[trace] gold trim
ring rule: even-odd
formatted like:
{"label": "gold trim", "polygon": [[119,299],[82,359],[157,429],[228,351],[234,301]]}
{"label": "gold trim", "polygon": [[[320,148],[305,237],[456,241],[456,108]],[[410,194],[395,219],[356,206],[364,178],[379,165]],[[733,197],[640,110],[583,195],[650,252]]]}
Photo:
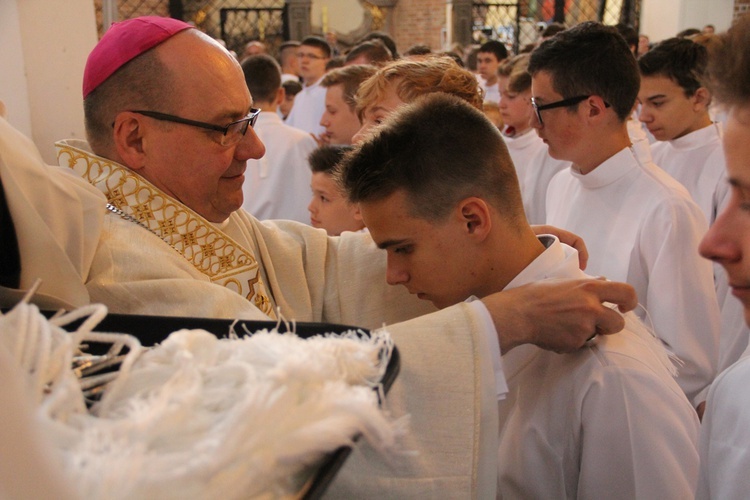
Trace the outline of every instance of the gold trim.
{"label": "gold trim", "polygon": [[259,273],[259,265],[252,252],[239,244],[197,213],[162,192],[145,179],[129,169],[106,159],[62,142],[57,142],[59,165],[70,168],[105,194],[110,204],[139,222],[179,253],[192,265],[212,281],[235,291],[245,297],[271,318],[275,318],[273,307]]}

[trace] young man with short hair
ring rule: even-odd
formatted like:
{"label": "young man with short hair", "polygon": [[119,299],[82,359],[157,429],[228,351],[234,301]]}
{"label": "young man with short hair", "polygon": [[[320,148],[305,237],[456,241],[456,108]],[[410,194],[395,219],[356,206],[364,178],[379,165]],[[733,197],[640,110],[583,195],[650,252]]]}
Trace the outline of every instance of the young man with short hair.
{"label": "young man with short hair", "polygon": [[479,49],[477,56],[477,69],[480,80],[480,84],[484,92],[484,101],[499,102],[500,96],[498,85],[498,77],[497,72],[501,63],[508,57],[507,47],[501,42],[494,39],[483,44]]}
{"label": "young man with short hair", "polygon": [[354,136],[362,126],[357,114],[355,96],[360,84],[376,72],[376,67],[368,65],[353,65],[333,70],[326,74],[320,84],[326,89],[325,110],[319,123],[325,128],[324,139],[327,144],[338,145],[350,145]]}
{"label": "young man with short hair", "polygon": [[[638,60],[641,77],[639,100],[641,104],[639,118],[658,141],[650,146],[654,162],[683,185],[703,212],[710,227],[729,200],[729,186],[726,181],[724,152],[721,145],[722,124],[712,122],[708,111],[713,97],[704,84],[708,61],[708,52],[704,46],[685,38],[671,38],[660,43]],[[726,272],[717,265],[714,272],[718,300],[721,308],[722,322],[718,371],[722,370],[737,360],[747,346],[750,333],[742,318],[742,311],[737,302],[727,297],[728,289]]]}
{"label": "young man with short hair", "polygon": [[295,97],[295,103],[286,121],[288,125],[299,128],[318,137],[325,129],[318,123],[325,109],[325,90],[320,83],[326,71],[326,63],[331,59],[331,47],[322,37],[310,36],[302,40],[297,52],[297,56],[299,60],[299,74],[303,81],[304,89]]}
{"label": "young man with short hair", "polygon": [[309,186],[311,179],[307,158],[317,145],[314,139],[302,130],[286,125],[275,111],[286,95],[281,86],[281,74],[279,65],[273,58],[267,55],[250,56],[242,61],[241,65],[249,91],[254,98],[254,105],[261,109],[254,129],[266,148],[266,153],[261,159],[247,159],[246,179],[243,185],[244,199],[242,207],[260,220],[275,219],[287,219],[305,223],[309,222],[306,200],[309,194]]}
{"label": "young man with short hair", "polygon": [[718,357],[719,333],[719,309],[714,288],[712,267],[696,253],[700,239],[707,229],[705,218],[684,187],[632,148],[626,125],[640,88],[638,66],[625,41],[613,27],[587,22],[562,32],[545,42],[532,53],[529,68],[532,78],[532,104],[535,109],[533,122],[538,134],[548,144],[551,157],[573,162],[571,168],[561,171],[550,182],[547,197],[547,222],[582,235],[592,253],[586,272],[629,283],[636,288],[642,310],[638,313],[651,321],[656,334],[684,363],[679,369],[678,383],[696,406],[703,401],[701,392],[715,376]]}
{"label": "young man with short hair", "polygon": [[[357,202],[374,242],[387,252],[387,279],[390,285],[402,285],[411,293],[442,308],[535,281],[582,276],[575,251],[551,236],[536,236],[526,221],[515,171],[499,131],[477,110],[457,97],[434,92],[400,109],[375,133],[343,161],[341,177],[352,202]],[[607,498],[614,493],[621,498],[689,498],[697,480],[697,416],[670,373],[671,364],[664,349],[632,313],[628,315],[626,330],[617,338],[599,338],[572,355],[554,355],[525,345],[502,353],[502,365],[508,367],[508,398],[500,404],[500,428],[498,458],[498,498]],[[490,347],[500,364],[497,345]]]}
{"label": "young man with short hair", "polygon": [[555,159],[549,155],[548,148],[535,132],[531,124],[533,110],[531,106],[531,77],[527,71],[529,58],[528,54],[522,54],[505,61],[498,71],[498,83],[500,90],[499,108],[504,124],[503,136],[518,174],[526,217],[530,224],[543,224],[546,220],[546,200],[547,188],[552,177],[558,172],[569,166],[568,162]]}

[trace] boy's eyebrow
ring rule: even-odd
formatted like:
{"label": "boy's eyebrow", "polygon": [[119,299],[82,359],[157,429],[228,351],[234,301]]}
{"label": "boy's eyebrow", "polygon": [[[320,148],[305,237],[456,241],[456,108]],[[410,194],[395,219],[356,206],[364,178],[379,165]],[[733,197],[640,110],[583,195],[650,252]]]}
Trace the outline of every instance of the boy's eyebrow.
{"label": "boy's eyebrow", "polygon": [[647,97],[646,99],[647,101],[651,101],[655,99],[664,98],[666,97],[666,94],[655,94],[657,95],[652,95]]}
{"label": "boy's eyebrow", "polygon": [[395,246],[400,245],[407,241],[407,239],[402,239],[398,240],[388,240],[378,243],[377,242],[377,247],[381,249],[386,249],[392,246]]}

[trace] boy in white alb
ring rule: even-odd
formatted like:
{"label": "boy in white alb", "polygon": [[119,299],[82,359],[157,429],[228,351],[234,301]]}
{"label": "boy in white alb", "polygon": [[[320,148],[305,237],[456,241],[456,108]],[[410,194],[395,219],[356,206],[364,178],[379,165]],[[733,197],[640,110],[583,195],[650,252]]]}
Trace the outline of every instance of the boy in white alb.
{"label": "boy in white alb", "polygon": [[547,196],[547,223],[560,226],[583,236],[591,255],[586,272],[633,284],[643,308],[641,317],[650,321],[656,334],[682,361],[677,381],[696,406],[705,399],[701,393],[714,378],[718,359],[719,329],[719,309],[713,284],[712,265],[697,255],[698,244],[707,227],[705,218],[684,187],[638,153],[631,145],[626,123],[632,111],[639,88],[639,75],[636,61],[625,42],[615,29],[595,23],[583,23],[544,42],[531,56],[529,70],[532,76],[532,104],[536,110],[534,124],[540,137],[548,144],[551,157],[572,161],[572,167],[559,173],[551,180]]}
{"label": "boy in white alb", "polygon": [[260,220],[275,219],[285,219],[308,223],[306,199],[311,178],[308,163],[308,156],[318,145],[310,135],[299,129],[286,125],[275,111],[285,95],[281,87],[281,75],[278,63],[269,56],[263,54],[246,58],[241,64],[247,85],[255,100],[254,104],[261,109],[255,129],[266,148],[266,153],[262,158],[247,160],[246,180],[243,186],[244,199],[243,208]]}
{"label": "boy in white alb", "polygon": [[526,217],[530,224],[543,224],[546,220],[546,195],[549,182],[556,173],[568,166],[569,162],[554,159],[548,153],[548,147],[536,133],[531,125],[533,110],[530,103],[531,93],[531,77],[527,71],[529,54],[522,54],[505,62],[499,69],[498,84],[500,91],[499,109],[504,125],[503,136],[518,176]]}
{"label": "boy in white alb", "polygon": [[[729,190],[725,172],[725,158],[721,143],[722,124],[712,122],[709,113],[711,94],[700,80],[706,76],[708,53],[704,46],[683,38],[671,38],[660,43],[638,61],[641,77],[639,96],[641,107],[639,118],[658,141],[651,146],[654,162],[686,187],[703,212],[710,227],[728,202]],[[744,323],[742,309],[734,299],[727,300],[728,285],[725,271],[717,264],[714,269],[716,290],[722,316],[719,371],[736,361],[747,346],[750,332]]]}
{"label": "boy in white alb", "polygon": [[[393,285],[399,284],[440,308],[534,281],[581,276],[576,252],[551,236],[535,236],[525,219],[516,174],[498,130],[480,112],[456,97],[434,92],[395,112],[385,125],[343,161],[341,179],[352,201],[357,204],[376,244],[388,252],[387,281]],[[697,478],[697,416],[670,373],[671,364],[660,344],[630,312],[625,330],[616,338],[595,338],[575,354],[560,355],[522,346],[500,352],[497,345],[490,346],[497,363],[509,374],[507,403],[501,401],[498,472],[498,498],[687,498],[692,496]]]}

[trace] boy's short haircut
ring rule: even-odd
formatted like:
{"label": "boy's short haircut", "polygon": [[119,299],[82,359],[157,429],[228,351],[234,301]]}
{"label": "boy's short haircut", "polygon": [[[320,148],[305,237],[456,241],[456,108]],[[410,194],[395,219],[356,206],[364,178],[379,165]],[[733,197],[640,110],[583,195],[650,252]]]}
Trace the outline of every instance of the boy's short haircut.
{"label": "boy's short haircut", "polygon": [[508,53],[507,49],[503,43],[499,41],[495,40],[490,40],[482,45],[479,49],[478,53],[491,53],[495,55],[498,62],[508,58]]}
{"label": "boy's short haircut", "polygon": [[478,82],[474,74],[467,70],[458,66],[450,57],[437,56],[428,56],[422,59],[403,59],[392,62],[381,68],[371,77],[361,84],[356,96],[357,106],[357,112],[361,119],[365,110],[384,98],[391,83],[396,81],[396,93],[403,102],[410,103],[418,97],[428,93],[442,92],[458,96],[481,111],[483,101]]}
{"label": "boy's short haircut", "polygon": [[281,68],[275,59],[268,55],[264,54],[251,56],[243,60],[241,64],[247,86],[254,101],[266,103],[275,101],[278,90],[281,86]]}
{"label": "boy's short haircut", "polygon": [[718,35],[718,42],[709,48],[709,74],[708,83],[713,95],[722,103],[728,106],[750,106],[750,49],[750,15],[744,15],[737,20],[727,32]]}
{"label": "boy's short haircut", "polygon": [[376,67],[369,65],[352,65],[332,70],[326,74],[322,80],[320,85],[327,88],[336,85],[342,85],[343,89],[343,99],[349,107],[351,111],[355,111],[356,103],[355,96],[360,85],[377,71]]}
{"label": "boy's short haircut", "polygon": [[362,42],[353,47],[345,56],[344,62],[347,63],[361,56],[366,56],[372,65],[380,66],[394,59],[389,49],[379,40],[371,40]]}
{"label": "boy's short haircut", "polygon": [[596,22],[585,22],[564,31],[545,41],[530,55],[529,72],[532,76],[541,71],[550,73],[553,89],[565,99],[580,96],[597,95],[612,107],[622,122],[626,122],[632,111],[640,86],[640,76],[636,60],[624,39],[613,26],[605,26]]}
{"label": "boy's short haircut", "polygon": [[498,70],[498,75],[508,78],[507,89],[515,93],[524,92],[531,89],[531,76],[528,72],[529,58],[529,54],[521,54],[511,58],[501,65]]}
{"label": "boy's short haircut", "polygon": [[287,96],[296,96],[303,88],[301,83],[297,81],[293,80],[288,80],[282,83],[282,87],[283,87]]}
{"label": "boy's short haircut", "polygon": [[520,225],[525,219],[516,172],[499,130],[477,109],[458,97],[435,91],[394,112],[387,122],[369,138],[349,153],[340,165],[339,180],[351,202],[381,201],[401,189],[407,194],[410,215],[434,222],[444,221],[456,204],[467,197],[475,196],[483,199],[510,221]]}
{"label": "boy's short haircut", "polygon": [[308,36],[303,39],[300,43],[301,46],[309,46],[318,48],[322,50],[325,57],[330,58],[332,54],[332,50],[330,45],[325,39],[318,36]]}
{"label": "boy's short haircut", "polygon": [[399,59],[399,54],[397,50],[396,44],[392,37],[386,33],[379,31],[372,31],[359,40],[358,44],[359,43],[372,40],[377,40],[381,42],[390,52],[394,60]]}
{"label": "boy's short haircut", "polygon": [[308,157],[308,162],[313,173],[324,173],[334,175],[338,165],[344,157],[346,153],[352,150],[354,146],[346,145],[323,145],[312,151]]}
{"label": "boy's short haircut", "polygon": [[687,97],[694,95],[697,90],[703,86],[708,60],[708,52],[704,46],[685,38],[670,38],[659,43],[637,61],[642,76],[663,76],[672,80],[683,89]]}

